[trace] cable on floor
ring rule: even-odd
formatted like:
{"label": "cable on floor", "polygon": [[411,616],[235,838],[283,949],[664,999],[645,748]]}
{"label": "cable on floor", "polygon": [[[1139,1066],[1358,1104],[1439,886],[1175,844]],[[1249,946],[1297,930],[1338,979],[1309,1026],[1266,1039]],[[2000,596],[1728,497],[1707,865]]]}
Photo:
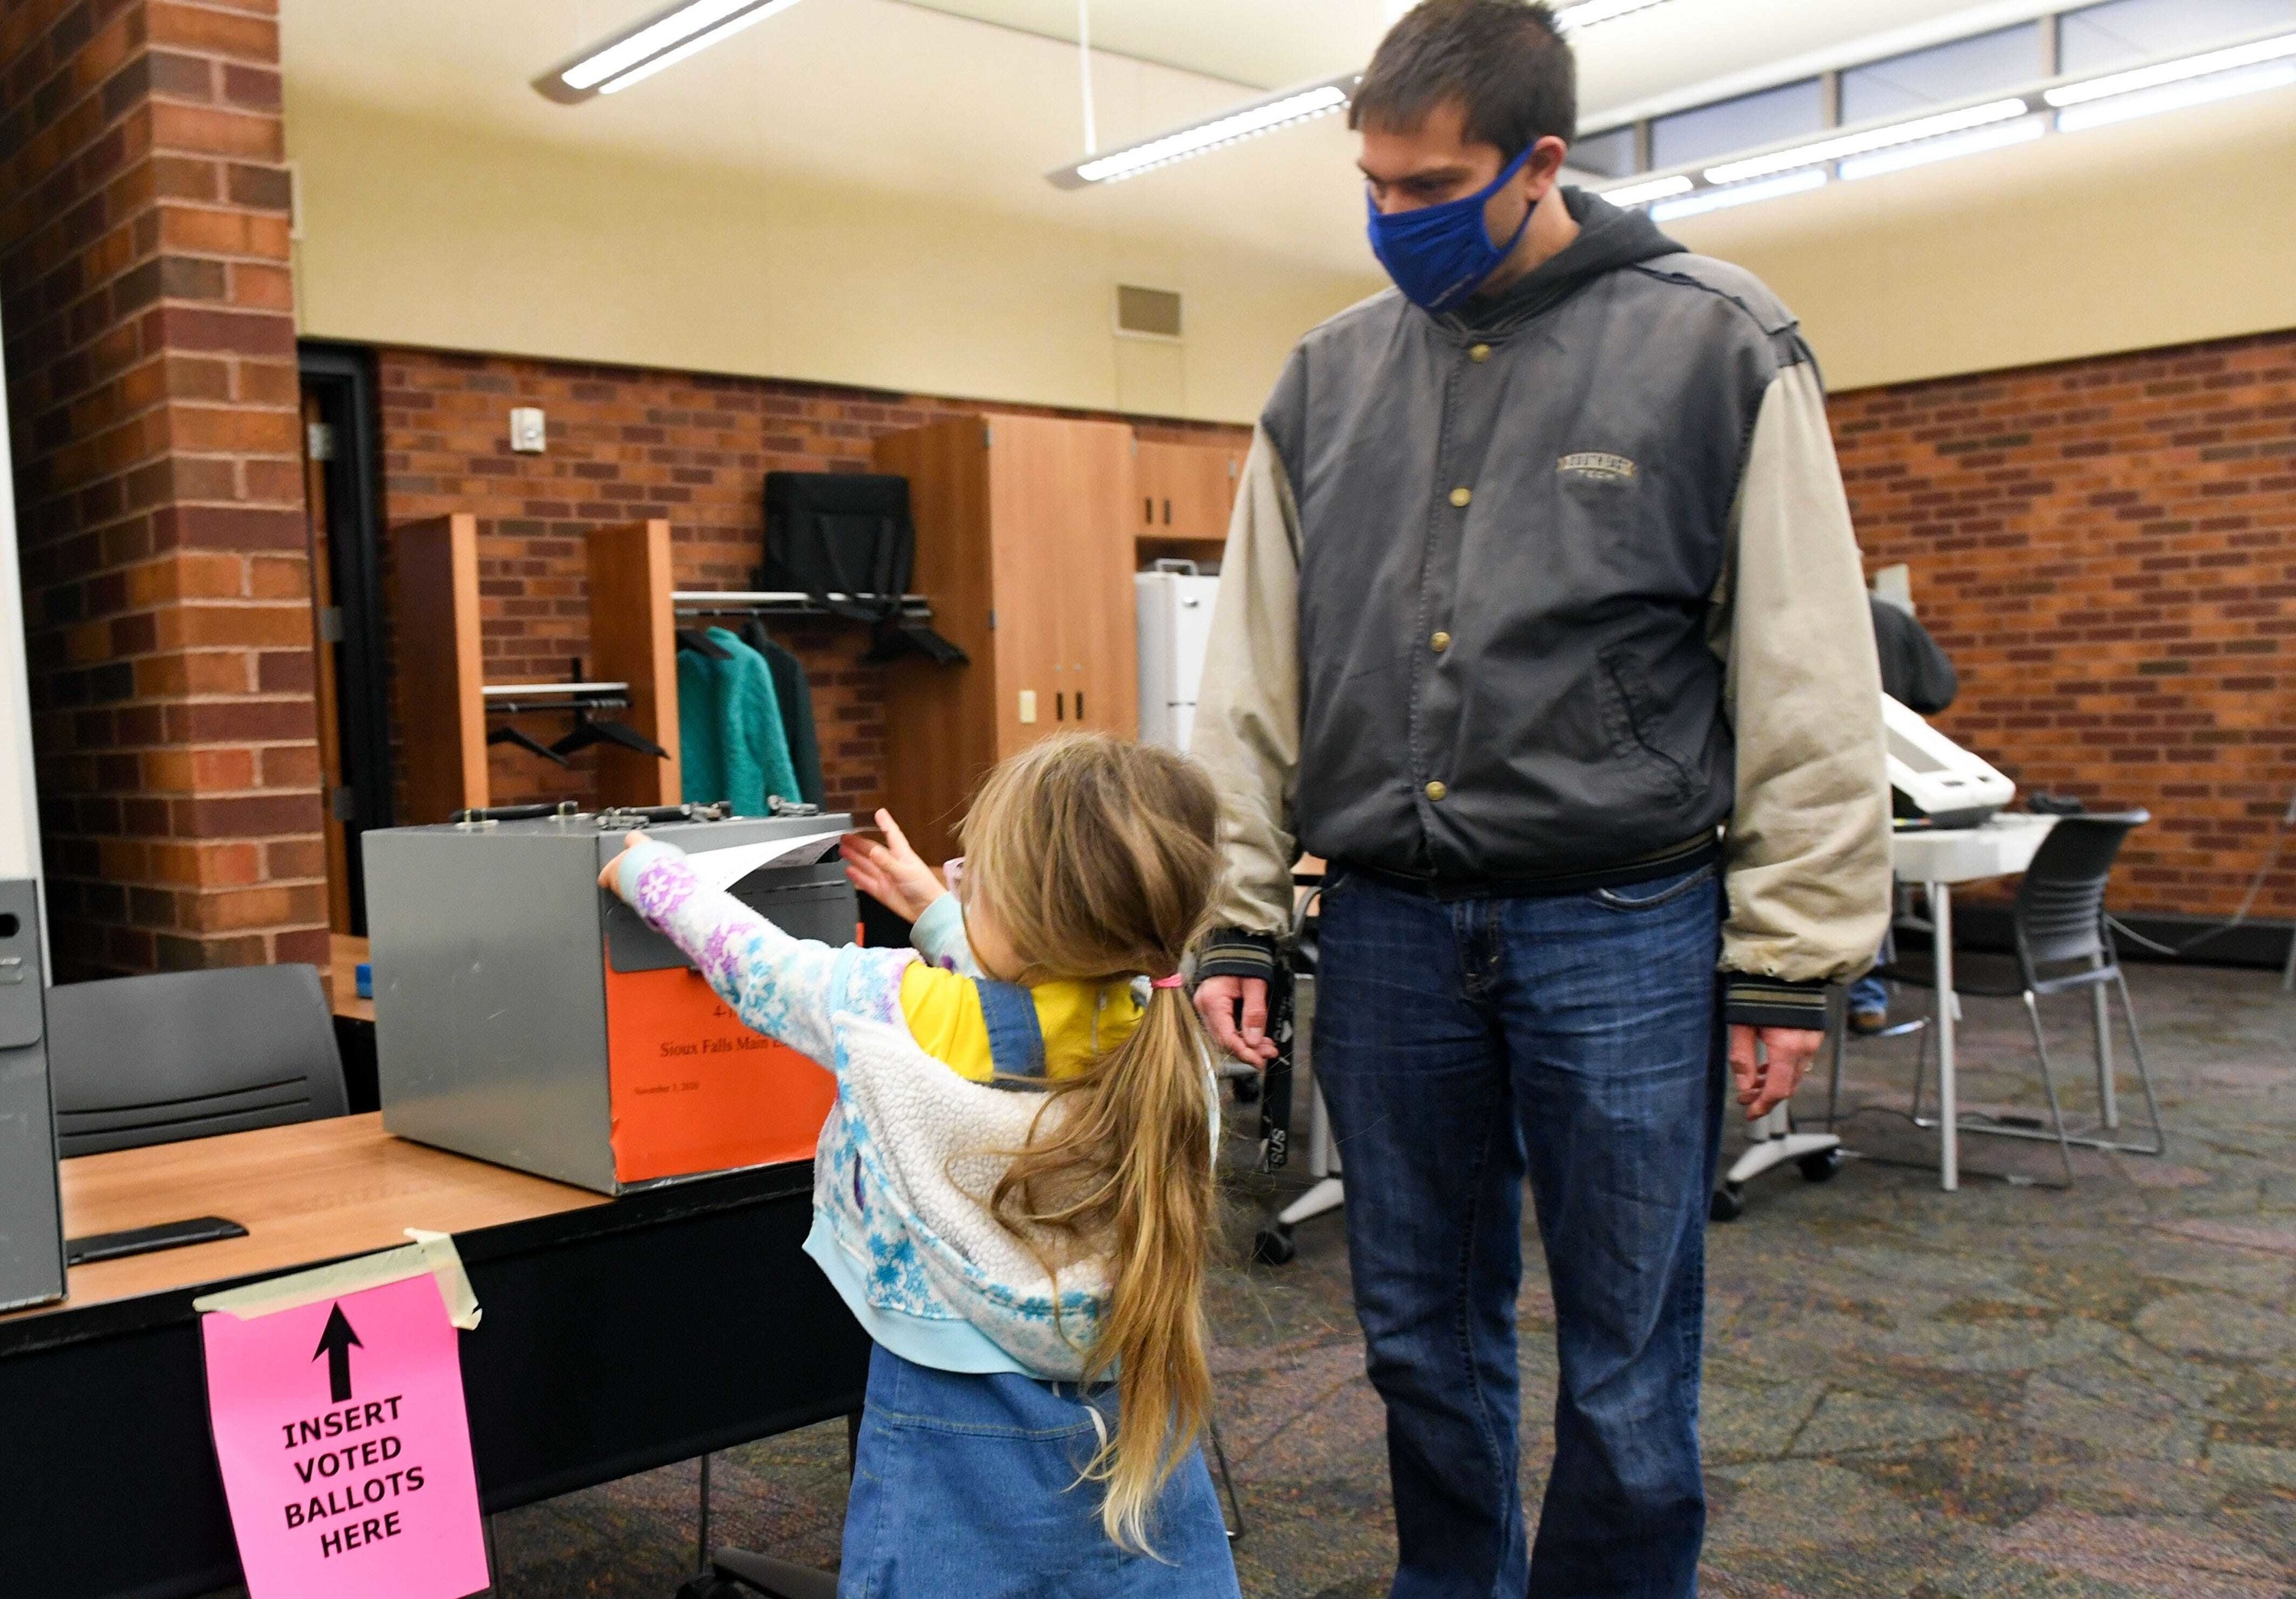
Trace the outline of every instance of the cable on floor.
{"label": "cable on floor", "polygon": [[2296,824],[2296,794],[2292,794],[2290,805],[2276,821],[2266,858],[2248,887],[2237,910],[2228,921],[2206,929],[2174,947],[2156,941],[2135,931],[2109,913],[2106,919],[2116,933],[2151,951],[2173,957],[2180,957],[2207,942],[2228,933],[2244,924],[2268,877],[2277,866],[2289,828]]}

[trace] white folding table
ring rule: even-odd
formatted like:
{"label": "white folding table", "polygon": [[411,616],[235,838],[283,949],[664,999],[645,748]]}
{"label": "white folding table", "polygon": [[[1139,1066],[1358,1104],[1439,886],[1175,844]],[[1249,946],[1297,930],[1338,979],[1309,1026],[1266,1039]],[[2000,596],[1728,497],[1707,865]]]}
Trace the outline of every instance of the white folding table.
{"label": "white folding table", "polygon": [[1953,1192],[1959,1187],[1956,1055],[1956,1036],[1960,1007],[1954,988],[1954,940],[1951,898],[1952,885],[2019,874],[2028,867],[2056,818],[2044,815],[2001,813],[1978,827],[1903,832],[1893,835],[1892,859],[1897,878],[1924,885],[1934,925],[1936,1004],[1933,1024],[1937,1030],[1939,1079],[1940,1186]]}

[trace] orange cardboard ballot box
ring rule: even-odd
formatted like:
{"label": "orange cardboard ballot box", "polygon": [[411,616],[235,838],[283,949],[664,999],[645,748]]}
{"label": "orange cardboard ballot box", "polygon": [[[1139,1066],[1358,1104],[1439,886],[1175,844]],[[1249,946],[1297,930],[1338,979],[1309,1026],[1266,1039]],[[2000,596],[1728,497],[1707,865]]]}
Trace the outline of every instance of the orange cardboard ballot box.
{"label": "orange cardboard ballot box", "polygon": [[634,824],[693,854],[698,873],[729,882],[734,894],[793,935],[841,945],[856,934],[856,897],[832,857],[845,815],[718,819],[701,815],[610,812],[374,831],[363,838],[384,1127],[408,1138],[608,1193],[722,1170],[809,1159],[835,1092],[828,1070],[744,1027],[678,949],[594,881]]}

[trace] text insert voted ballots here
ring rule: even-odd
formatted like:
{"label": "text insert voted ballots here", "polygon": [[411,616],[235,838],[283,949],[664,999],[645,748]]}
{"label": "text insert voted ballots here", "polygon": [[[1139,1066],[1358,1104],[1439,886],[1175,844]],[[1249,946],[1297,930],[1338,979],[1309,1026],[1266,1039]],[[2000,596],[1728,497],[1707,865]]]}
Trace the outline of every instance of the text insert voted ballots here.
{"label": "text insert voted ballots here", "polygon": [[213,1436],[250,1599],[462,1599],[488,1584],[456,1339],[435,1277],[427,1274],[245,1320],[220,1310],[202,1317]]}

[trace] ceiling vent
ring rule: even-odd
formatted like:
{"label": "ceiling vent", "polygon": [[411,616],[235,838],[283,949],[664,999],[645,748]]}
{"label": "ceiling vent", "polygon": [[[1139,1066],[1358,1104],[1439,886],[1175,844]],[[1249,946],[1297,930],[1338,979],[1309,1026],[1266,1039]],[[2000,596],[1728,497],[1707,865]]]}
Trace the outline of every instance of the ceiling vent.
{"label": "ceiling vent", "polygon": [[1124,284],[1117,286],[1117,328],[1119,332],[1135,336],[1177,340],[1182,337],[1182,296],[1177,292]]}

